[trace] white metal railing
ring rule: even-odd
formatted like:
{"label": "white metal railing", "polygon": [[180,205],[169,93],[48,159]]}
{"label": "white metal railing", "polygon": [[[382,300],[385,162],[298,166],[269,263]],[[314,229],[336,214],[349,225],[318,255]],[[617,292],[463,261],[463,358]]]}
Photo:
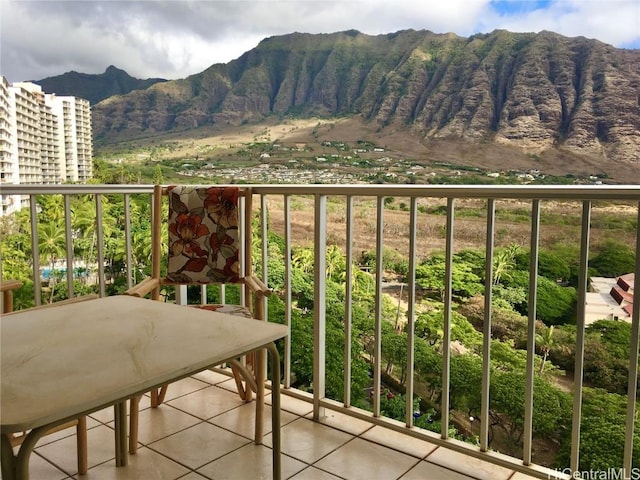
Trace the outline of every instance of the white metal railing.
{"label": "white metal railing", "polygon": [[[260,200],[260,236],[262,240],[262,274],[266,283],[268,275],[267,266],[268,200],[275,198],[284,202],[285,286],[282,296],[286,306],[285,323],[291,326],[291,253],[293,244],[292,227],[296,221],[291,201],[298,197],[313,198],[314,212],[313,238],[315,262],[314,285],[314,310],[313,409],[315,419],[321,418],[324,408],[334,409],[420,437],[479,458],[541,478],[566,477],[549,469],[532,463],[532,431],[537,283],[541,204],[547,201],[572,201],[581,203],[580,265],[579,276],[573,415],[571,437],[571,472],[579,470],[581,402],[583,387],[585,307],[588,278],[588,264],[592,206],[595,201],[630,202],[636,206],[640,217],[640,188],[636,186],[500,186],[332,185],[250,185]],[[441,410],[442,426],[439,436],[413,427],[412,400],[415,389],[413,375],[406,375],[406,418],[403,424],[383,418],[380,412],[381,375],[383,253],[385,240],[385,202],[386,197],[401,197],[410,199],[407,232],[409,269],[407,277],[408,299],[407,372],[414,372],[414,329],[416,297],[416,266],[418,255],[418,199],[442,199],[446,200],[443,357]],[[493,260],[496,234],[496,201],[519,200],[531,203],[529,306],[527,338],[524,432],[522,460],[489,450],[489,403]],[[449,386],[450,382],[452,306],[452,277],[455,234],[456,202],[462,199],[478,199],[486,202],[486,257],[481,409],[480,448],[449,438],[450,414]],[[352,266],[354,262],[355,199],[370,198],[376,203],[375,234],[376,263],[375,282],[375,338],[373,360],[373,413],[350,406],[352,311]],[[327,197],[342,197],[346,208],[344,242],[346,261],[344,381],[344,401],[339,403],[325,397],[326,363],[326,295]],[[123,195],[125,207],[124,231],[128,285],[132,285],[131,258],[131,227],[130,196],[136,194],[152,194],[153,187],[148,185],[2,185],[3,195],[21,195],[30,197],[32,246],[38,252],[36,195],[64,195],[64,214],[67,243],[66,264],[73,265],[73,237],[71,229],[70,197],[74,195],[90,194],[95,196],[98,244],[98,274],[100,295],[105,295],[104,255],[101,195]],[[631,475],[638,366],[640,295],[633,302],[631,356],[629,360],[628,395],[623,470]],[[308,395],[291,390],[291,335],[285,342],[283,382],[289,393],[309,400]],[[36,254],[33,259],[35,302],[40,303],[40,265]],[[640,291],[640,234],[636,231],[635,290]],[[73,296],[73,268],[66,268],[69,296]]]}

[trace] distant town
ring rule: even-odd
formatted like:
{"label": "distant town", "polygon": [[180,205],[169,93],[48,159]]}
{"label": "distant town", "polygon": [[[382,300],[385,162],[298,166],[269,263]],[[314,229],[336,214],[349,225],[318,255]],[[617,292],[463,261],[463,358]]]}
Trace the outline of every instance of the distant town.
{"label": "distant town", "polygon": [[[155,164],[161,165],[163,172],[185,177],[203,178],[216,183],[361,184],[440,184],[463,183],[486,184],[602,184],[606,176],[600,175],[587,175],[582,177],[567,175],[560,177],[546,174],[539,169],[496,171],[443,161],[422,161],[408,158],[367,141],[361,141],[354,144],[340,141],[324,141],[319,143],[252,142],[234,147],[234,153],[214,147],[200,146],[198,153],[191,155],[188,161],[171,153],[177,153],[173,144],[167,143],[137,152],[136,161],[148,166]],[[129,163],[130,159],[125,156],[117,156],[116,163]]]}

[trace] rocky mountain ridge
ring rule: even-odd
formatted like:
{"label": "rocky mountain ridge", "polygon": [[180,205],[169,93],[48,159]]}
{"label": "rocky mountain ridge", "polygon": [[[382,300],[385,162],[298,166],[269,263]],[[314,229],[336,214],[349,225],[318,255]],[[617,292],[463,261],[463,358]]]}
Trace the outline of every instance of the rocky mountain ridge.
{"label": "rocky mountain ridge", "polygon": [[56,76],[34,81],[32,82],[41,86],[45,92],[54,92],[58,95],[71,95],[86,99],[93,105],[98,103],[106,98],[116,95],[123,95],[135,90],[143,90],[157,83],[167,81],[160,78],[138,79],[131,76],[125,71],[110,65],[103,74],[89,74],[72,71]]}
{"label": "rocky mountain ridge", "polygon": [[640,50],[623,50],[584,37],[569,38],[551,32],[515,33],[500,30],[467,38],[424,31],[407,30],[385,35],[370,36],[354,31],[326,34],[293,34],[266,38],[255,48],[228,64],[217,64],[200,73],[184,79],[155,84],[144,90],[106,99],[93,108],[94,134],[107,142],[126,132],[128,136],[196,128],[205,125],[237,125],[274,116],[361,116],[375,130],[410,129],[423,140],[452,139],[475,143],[492,142],[525,148],[534,153],[559,147],[603,161],[640,164]]}

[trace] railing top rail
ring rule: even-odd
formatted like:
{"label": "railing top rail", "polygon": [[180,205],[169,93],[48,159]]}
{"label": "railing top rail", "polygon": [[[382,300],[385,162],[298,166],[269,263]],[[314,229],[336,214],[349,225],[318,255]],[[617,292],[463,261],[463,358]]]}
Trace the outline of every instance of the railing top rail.
{"label": "railing top rail", "polygon": [[[333,185],[309,184],[255,184],[243,186],[251,187],[256,194],[328,195],[423,197],[448,198],[519,199],[580,200],[625,200],[640,201],[640,185],[591,185],[569,186],[545,185],[541,186],[527,185],[496,186],[496,185],[395,185],[347,184]],[[0,189],[4,195],[59,194],[140,194],[153,192],[153,185],[81,185],[77,184],[55,185],[2,184]]]}
{"label": "railing top rail", "polygon": [[257,185],[253,186],[254,193],[261,194],[275,193],[280,194],[292,194],[307,195],[312,194],[333,195],[418,197],[461,198],[509,198],[518,199],[591,200],[635,200],[640,201],[640,185],[558,186],[546,185],[542,186],[524,185],[501,186],[489,185],[368,185],[313,185]]}
{"label": "railing top rail", "polygon": [[0,192],[4,195],[27,195],[76,194],[138,194],[153,193],[153,185],[102,184],[64,184],[60,185],[24,184],[0,184]]}

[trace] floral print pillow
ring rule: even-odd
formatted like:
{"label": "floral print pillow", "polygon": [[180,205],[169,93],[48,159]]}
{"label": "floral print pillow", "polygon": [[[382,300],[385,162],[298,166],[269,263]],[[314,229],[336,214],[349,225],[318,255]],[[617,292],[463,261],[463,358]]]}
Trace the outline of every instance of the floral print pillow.
{"label": "floral print pillow", "polygon": [[239,278],[239,258],[238,201],[239,189],[234,187],[212,187],[175,186],[168,187],[169,205],[169,249],[167,279],[172,282],[184,284],[225,283],[236,283]]}

